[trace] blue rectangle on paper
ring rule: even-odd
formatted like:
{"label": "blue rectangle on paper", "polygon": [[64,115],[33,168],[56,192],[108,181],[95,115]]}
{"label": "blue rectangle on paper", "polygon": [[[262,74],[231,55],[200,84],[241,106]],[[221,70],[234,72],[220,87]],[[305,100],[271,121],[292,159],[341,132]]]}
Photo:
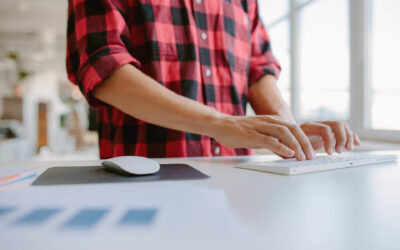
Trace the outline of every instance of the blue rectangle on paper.
{"label": "blue rectangle on paper", "polygon": [[17,224],[26,224],[35,225],[43,223],[50,219],[53,216],[58,213],[61,209],[57,208],[39,208],[41,209],[36,209],[30,212],[19,219],[14,223]]}
{"label": "blue rectangle on paper", "polygon": [[0,217],[12,211],[13,210],[15,209],[12,207],[0,207]]}
{"label": "blue rectangle on paper", "polygon": [[121,219],[119,223],[121,225],[142,225],[151,224],[157,212],[157,209],[129,209]]}
{"label": "blue rectangle on paper", "polygon": [[95,226],[103,217],[107,213],[109,209],[85,209],[80,211],[76,214],[68,221],[64,224],[63,228],[89,228]]}

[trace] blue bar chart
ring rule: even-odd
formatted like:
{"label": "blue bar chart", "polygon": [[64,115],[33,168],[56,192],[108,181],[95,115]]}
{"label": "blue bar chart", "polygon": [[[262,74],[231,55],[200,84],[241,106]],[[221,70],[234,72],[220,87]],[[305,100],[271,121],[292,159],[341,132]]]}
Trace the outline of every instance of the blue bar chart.
{"label": "blue bar chart", "polygon": [[110,209],[83,209],[76,214],[68,221],[62,227],[72,229],[76,228],[89,228],[93,227],[100,222],[102,218],[106,215],[109,210]]}
{"label": "blue bar chart", "polygon": [[15,221],[15,224],[20,225],[39,225],[49,220],[61,210],[60,208],[39,208],[34,210],[33,210]]}
{"label": "blue bar chart", "polygon": [[[62,216],[69,209],[65,209],[61,207],[42,207],[34,208],[18,213],[18,209],[14,207],[0,207],[0,226],[19,228],[22,227],[40,227],[44,226],[57,216],[61,215],[62,219],[56,227],[63,230],[90,230],[101,224],[105,217],[112,212],[112,209],[107,207],[93,208],[80,208],[66,216]],[[152,225],[155,220],[159,209],[153,208],[131,208],[129,207],[120,211],[112,223],[117,227],[139,227]],[[7,220],[7,216],[12,216],[15,211],[16,215],[11,220]]]}

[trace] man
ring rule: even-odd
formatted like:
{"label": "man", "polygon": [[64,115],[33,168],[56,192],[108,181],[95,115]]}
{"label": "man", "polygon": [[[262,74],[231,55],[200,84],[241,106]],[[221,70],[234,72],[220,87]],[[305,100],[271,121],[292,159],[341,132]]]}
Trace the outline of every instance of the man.
{"label": "man", "polygon": [[[350,150],[361,142],[345,123],[332,121],[308,123],[297,125],[277,89],[276,82],[281,67],[272,54],[268,35],[258,15],[257,0],[185,0],[155,1],[145,0],[69,0],[67,51],[67,67],[70,80],[79,86],[91,106],[98,109],[99,118],[100,158],[106,158],[123,155],[138,155],[150,157],[175,157],[233,155],[248,155],[252,153],[251,148],[266,148],[283,157],[294,157],[299,160],[313,159],[315,155],[314,151],[323,148],[328,154]],[[245,116],[245,108],[248,100],[258,116]]]}

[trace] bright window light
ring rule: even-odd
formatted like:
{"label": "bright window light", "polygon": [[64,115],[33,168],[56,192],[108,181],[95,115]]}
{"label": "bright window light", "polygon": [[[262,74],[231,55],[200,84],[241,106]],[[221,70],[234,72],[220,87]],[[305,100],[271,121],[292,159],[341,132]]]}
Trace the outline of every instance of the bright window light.
{"label": "bright window light", "polygon": [[300,14],[300,60],[299,68],[301,93],[300,94],[300,118],[303,120],[347,120],[349,117],[349,63],[348,8],[346,0],[322,0],[315,1],[303,8]]}
{"label": "bright window light", "polygon": [[399,113],[400,103],[400,75],[399,71],[400,49],[400,34],[398,26],[400,22],[400,1],[396,0],[375,0],[372,7],[371,52],[371,90],[370,94],[371,102],[371,123],[372,129],[389,130],[400,130],[400,117]]}

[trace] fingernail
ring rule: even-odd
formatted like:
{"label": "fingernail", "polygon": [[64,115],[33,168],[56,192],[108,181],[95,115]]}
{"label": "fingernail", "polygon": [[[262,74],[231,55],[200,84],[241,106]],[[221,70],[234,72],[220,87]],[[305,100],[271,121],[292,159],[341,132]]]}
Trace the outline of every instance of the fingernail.
{"label": "fingernail", "polygon": [[333,149],[331,148],[328,149],[328,153],[329,155],[333,154]]}
{"label": "fingernail", "polygon": [[303,158],[305,158],[304,154],[300,153],[296,156],[296,159],[299,161],[304,161],[305,159]]}
{"label": "fingernail", "polygon": [[342,153],[344,151],[344,147],[343,146],[339,146],[341,147],[338,147],[338,153]]}
{"label": "fingernail", "polygon": [[291,157],[296,153],[292,150],[288,149],[287,151],[286,149],[286,155],[287,157]]}

